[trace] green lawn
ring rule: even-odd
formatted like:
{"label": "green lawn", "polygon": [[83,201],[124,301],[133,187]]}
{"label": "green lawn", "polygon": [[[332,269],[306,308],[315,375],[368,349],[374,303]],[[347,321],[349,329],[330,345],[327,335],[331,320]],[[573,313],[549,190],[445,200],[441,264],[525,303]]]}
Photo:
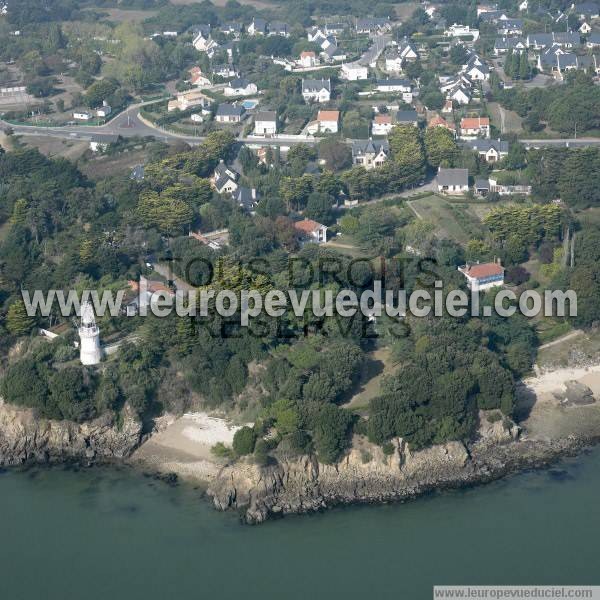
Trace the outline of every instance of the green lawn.
{"label": "green lawn", "polygon": [[451,239],[461,244],[466,244],[470,239],[483,235],[485,228],[481,221],[473,212],[468,203],[455,202],[451,203],[438,195],[429,195],[429,196],[410,201],[411,205],[422,219],[433,223],[436,228],[436,235],[441,238]]}

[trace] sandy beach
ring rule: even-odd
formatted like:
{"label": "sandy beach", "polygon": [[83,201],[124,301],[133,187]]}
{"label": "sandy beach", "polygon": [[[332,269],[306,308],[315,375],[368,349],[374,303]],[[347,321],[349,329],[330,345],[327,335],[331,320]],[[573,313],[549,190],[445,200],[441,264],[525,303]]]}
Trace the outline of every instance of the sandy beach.
{"label": "sandy beach", "polygon": [[178,418],[171,416],[163,417],[158,431],[133,454],[131,460],[163,472],[174,472],[181,476],[209,481],[217,475],[225,462],[215,457],[211,452],[211,448],[218,442],[231,446],[235,432],[240,428],[220,417],[215,417],[203,412],[187,413]]}

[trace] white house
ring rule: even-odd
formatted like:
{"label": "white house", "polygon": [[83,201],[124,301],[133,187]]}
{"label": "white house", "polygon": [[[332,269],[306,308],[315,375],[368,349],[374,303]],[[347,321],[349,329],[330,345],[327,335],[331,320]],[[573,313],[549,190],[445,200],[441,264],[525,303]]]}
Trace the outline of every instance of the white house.
{"label": "white house", "polygon": [[211,98],[199,90],[194,89],[178,93],[175,100],[168,101],[168,112],[178,109],[183,111],[196,106],[200,106],[206,108],[210,107],[213,101]]}
{"label": "white house", "polygon": [[224,95],[229,97],[236,96],[245,96],[255,94],[259,91],[256,84],[252,83],[244,78],[237,78],[232,80],[224,87],[223,91]]}
{"label": "white house", "polygon": [[467,286],[473,291],[481,291],[504,285],[504,269],[499,262],[468,264],[458,268],[458,271],[462,273],[467,280]]}
{"label": "white house", "polygon": [[367,80],[368,76],[368,67],[361,65],[357,63],[342,64],[341,70],[340,77],[349,81]]}
{"label": "white house", "polygon": [[237,181],[238,177],[238,173],[234,170],[226,165],[222,159],[215,169],[214,173],[210,181],[217,192],[220,194],[227,193],[232,194],[239,188]]}
{"label": "white house", "polygon": [[237,123],[241,122],[244,112],[244,108],[241,106],[236,106],[231,104],[223,103],[218,106],[215,116],[215,120],[220,123]]}
{"label": "white house", "polygon": [[398,73],[402,72],[403,60],[397,51],[393,51],[385,56],[385,68],[386,72]]}
{"label": "white house", "polygon": [[195,37],[192,42],[194,48],[200,52],[210,53],[208,54],[214,53],[214,51],[218,46],[217,42],[214,41],[210,35],[206,35],[201,32],[199,32]]}
{"label": "white house", "polygon": [[312,101],[322,103],[329,102],[331,98],[331,84],[330,79],[302,79],[302,96],[307,103]]}
{"label": "white house", "polygon": [[306,219],[294,223],[295,228],[306,241],[318,243],[323,243],[327,241],[327,226],[310,219]]}
{"label": "white house", "polygon": [[298,62],[299,65],[306,68],[316,67],[320,62],[316,55],[315,51],[303,51],[300,55]]}
{"label": "white house", "polygon": [[398,79],[390,78],[383,80],[378,80],[376,86],[376,90],[383,93],[400,92],[402,96],[402,100],[409,105],[413,100],[412,87],[411,81],[404,79]]}
{"label": "white house", "polygon": [[277,116],[276,111],[260,111],[256,113],[254,131],[255,135],[259,135],[267,137],[275,135],[277,132]]}
{"label": "white house", "polygon": [[317,121],[319,125],[319,131],[323,132],[332,133],[338,133],[339,114],[340,115],[339,111],[335,110],[320,110],[317,117]]}
{"label": "white house", "polygon": [[476,152],[488,162],[497,162],[508,155],[509,148],[509,144],[507,141],[482,139],[468,140],[464,143],[464,147]]}
{"label": "white house", "polygon": [[247,29],[248,34],[252,36],[262,35],[266,35],[267,31],[267,23],[264,19],[260,18],[254,18],[250,24]]}
{"label": "white house", "polygon": [[405,37],[398,45],[398,53],[401,59],[406,60],[415,60],[419,58],[419,54],[415,46],[409,39]]}
{"label": "white house", "polygon": [[388,135],[393,126],[391,114],[377,114],[374,118],[372,124],[372,135],[377,136],[383,136]]}
{"label": "white house", "polygon": [[437,176],[437,187],[439,192],[445,193],[451,195],[456,195],[468,192],[469,187],[468,182],[468,169],[446,168],[439,168]]}
{"label": "white house", "polygon": [[211,82],[209,78],[204,75],[200,67],[196,66],[189,70],[190,77],[189,82],[193,85],[197,87],[201,87],[210,86]]}
{"label": "white house", "polygon": [[490,138],[490,121],[488,117],[462,117],[460,124],[460,137],[463,139],[486,138]]}
{"label": "white house", "polygon": [[455,23],[448,28],[444,33],[446,37],[461,37],[472,36],[474,42],[479,38],[479,29],[472,29],[466,25],[460,25]]}
{"label": "white house", "polygon": [[77,120],[86,121],[90,120],[92,119],[92,115],[90,113],[86,112],[74,112],[73,115],[73,119]]}
{"label": "white house", "polygon": [[104,100],[102,106],[97,109],[96,112],[97,117],[104,118],[108,117],[112,112],[112,109],[110,105],[105,101]]}

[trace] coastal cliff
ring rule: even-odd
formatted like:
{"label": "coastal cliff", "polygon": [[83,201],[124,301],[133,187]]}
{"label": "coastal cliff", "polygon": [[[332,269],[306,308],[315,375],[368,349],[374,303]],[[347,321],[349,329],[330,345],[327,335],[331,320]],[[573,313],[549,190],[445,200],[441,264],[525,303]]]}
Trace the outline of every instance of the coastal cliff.
{"label": "coastal cliff", "polygon": [[16,407],[6,403],[0,397],[0,466],[12,466],[37,463],[54,463],[71,461],[104,462],[128,457],[141,442],[142,424],[134,413],[126,407],[122,412],[122,418],[117,422],[113,415],[107,413],[98,419],[80,424],[68,421],[57,421],[38,418],[32,410]]}
{"label": "coastal cliff", "polygon": [[400,439],[394,440],[394,453],[386,456],[380,448],[369,443],[365,438],[354,437],[352,447],[336,465],[322,465],[313,455],[287,459],[279,456],[276,464],[260,467],[248,461],[241,461],[223,468],[208,490],[216,508],[222,510],[235,509],[241,512],[247,523],[259,523],[275,515],[312,512],[335,505],[361,503],[378,503],[412,498],[434,490],[463,487],[493,480],[525,468],[545,466],[568,454],[575,452],[585,444],[585,439],[572,437],[558,440],[520,440],[518,428],[514,424],[505,422],[489,423],[483,417],[477,442],[469,445],[456,441],[414,452]]}

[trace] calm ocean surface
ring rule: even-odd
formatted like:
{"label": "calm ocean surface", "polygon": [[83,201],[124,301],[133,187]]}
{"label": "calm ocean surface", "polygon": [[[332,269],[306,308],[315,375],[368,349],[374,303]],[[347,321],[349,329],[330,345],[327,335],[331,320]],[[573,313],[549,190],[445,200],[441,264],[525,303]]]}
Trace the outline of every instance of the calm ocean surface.
{"label": "calm ocean surface", "polygon": [[182,486],[173,488],[128,470],[92,469],[77,472],[59,469],[0,473],[0,600],[137,600],[200,598],[259,600],[281,599],[374,600],[389,598],[408,600],[431,599],[433,584],[600,584],[600,448],[581,457],[565,461],[552,470],[528,473],[475,489],[445,493],[405,504],[339,509],[307,517],[290,517],[256,527],[240,526],[236,515],[217,513],[193,490]]}

